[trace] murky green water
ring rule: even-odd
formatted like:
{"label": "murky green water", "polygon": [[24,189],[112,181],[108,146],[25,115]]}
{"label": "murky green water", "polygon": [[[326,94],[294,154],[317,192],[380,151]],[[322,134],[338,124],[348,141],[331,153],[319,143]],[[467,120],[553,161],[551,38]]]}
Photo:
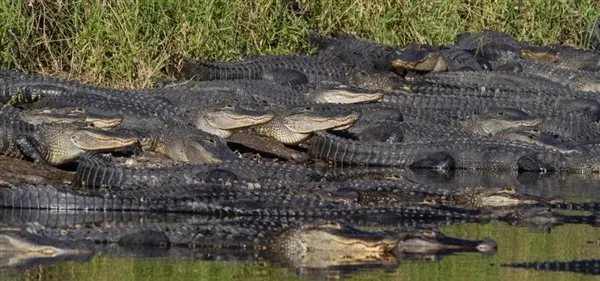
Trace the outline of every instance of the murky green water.
{"label": "murky green water", "polygon": [[[67,261],[45,264],[33,264],[23,271],[4,266],[0,275],[2,280],[226,280],[319,280],[333,278],[341,278],[351,280],[542,280],[599,280],[598,275],[592,276],[579,273],[517,269],[499,266],[503,263],[541,261],[564,261],[600,258],[600,228],[584,224],[572,224],[553,227],[510,226],[500,221],[486,224],[464,223],[439,227],[443,233],[456,237],[470,239],[493,238],[498,244],[498,251],[489,257],[478,253],[462,253],[443,256],[428,255],[387,258],[375,261],[365,258],[362,265],[320,267],[292,264],[287,261],[273,260],[266,256],[250,253],[217,252],[199,249],[176,251],[163,249],[157,252],[133,253],[116,252],[106,249],[99,255],[81,258],[76,261]],[[547,179],[528,181],[529,192],[549,196],[561,196],[570,201],[599,200],[600,180],[592,177],[579,177]],[[0,259],[1,265],[6,265],[8,261]]]}

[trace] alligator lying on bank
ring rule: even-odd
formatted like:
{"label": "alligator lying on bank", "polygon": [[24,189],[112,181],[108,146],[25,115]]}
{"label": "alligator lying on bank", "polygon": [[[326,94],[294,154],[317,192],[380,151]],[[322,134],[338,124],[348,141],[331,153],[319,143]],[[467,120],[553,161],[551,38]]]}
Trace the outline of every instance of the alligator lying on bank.
{"label": "alligator lying on bank", "polygon": [[140,140],[136,137],[128,134],[102,130],[93,128],[85,128],[85,124],[77,123],[61,124],[35,125],[22,121],[17,117],[12,117],[2,114],[3,119],[0,131],[0,153],[7,156],[17,158],[27,158],[32,159],[36,162],[45,163],[52,165],[57,165],[73,161],[79,158],[80,153],[87,151],[106,151],[117,150],[136,145]]}
{"label": "alligator lying on bank", "polygon": [[588,275],[600,275],[600,260],[596,259],[590,259],[588,260],[557,261],[545,262],[538,262],[516,263],[507,263],[501,264],[502,267],[515,268],[519,268],[533,270],[554,271],[558,272],[563,271],[578,273]]}
{"label": "alligator lying on bank", "polygon": [[[184,64],[181,71],[182,78],[200,80],[241,79],[266,79],[281,70],[291,70],[299,72],[306,76],[309,83],[335,83],[371,89],[392,91],[402,87],[402,77],[388,71],[368,71],[356,69],[340,60],[333,58],[325,59],[313,56],[282,56],[260,56],[249,58],[243,61],[235,62],[208,62],[188,60]],[[282,81],[273,81],[279,83]]]}
{"label": "alligator lying on bank", "polygon": [[575,153],[569,154],[547,150],[536,145],[506,141],[468,137],[456,139],[451,137],[433,140],[402,143],[360,142],[339,137],[329,133],[319,132],[311,139],[309,151],[310,155],[339,164],[349,164],[444,169],[454,168],[462,169],[543,171],[553,170],[558,171],[587,172],[598,172],[598,154]]}

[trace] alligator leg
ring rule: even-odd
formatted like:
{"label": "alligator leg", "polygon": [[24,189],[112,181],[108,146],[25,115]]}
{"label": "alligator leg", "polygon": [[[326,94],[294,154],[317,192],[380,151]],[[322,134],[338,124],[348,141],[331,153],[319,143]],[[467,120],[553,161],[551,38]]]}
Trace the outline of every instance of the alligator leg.
{"label": "alligator leg", "polygon": [[38,141],[31,136],[24,135],[20,135],[16,137],[16,143],[19,148],[24,155],[29,158],[33,160],[34,163],[42,164],[46,165],[47,164],[41,152],[40,145]]}

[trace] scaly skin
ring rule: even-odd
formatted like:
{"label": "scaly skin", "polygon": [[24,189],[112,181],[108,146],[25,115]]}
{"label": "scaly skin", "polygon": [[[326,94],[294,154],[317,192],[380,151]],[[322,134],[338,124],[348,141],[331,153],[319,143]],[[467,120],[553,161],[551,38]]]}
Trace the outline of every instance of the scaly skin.
{"label": "scaly skin", "polygon": [[589,92],[595,92],[600,91],[600,74],[597,72],[574,70],[559,68],[547,63],[526,60],[522,60],[518,63],[522,66],[524,73],[534,74],[575,90]]}
{"label": "scaly skin", "polygon": [[280,113],[268,123],[256,127],[256,131],[261,135],[273,138],[282,143],[293,145],[298,144],[310,138],[313,132],[324,130],[335,129],[339,130],[347,128],[351,126],[359,119],[360,115],[359,111],[336,106],[320,105],[313,104],[300,107],[290,108]]}
{"label": "scaly skin", "polygon": [[355,37],[349,34],[339,33],[333,35],[333,37],[326,36],[313,31],[309,31],[308,36],[308,40],[310,44],[318,46],[320,49],[318,56],[324,58],[335,57],[340,59],[347,63],[352,64],[358,67],[369,69],[393,70],[394,69],[391,63],[401,52],[401,48],[393,46],[379,44],[366,40]]}
{"label": "scaly skin", "polygon": [[79,158],[80,153],[87,151],[107,151],[116,150],[132,146],[139,142],[139,139],[131,135],[118,133],[91,128],[84,128],[82,124],[63,124],[41,125],[37,126],[18,120],[4,120],[1,125],[3,129],[0,132],[2,142],[0,142],[0,153],[7,156],[17,158],[30,158],[37,162],[41,162],[53,165],[57,165],[73,161]]}
{"label": "scaly skin", "polygon": [[183,78],[199,80],[244,79],[261,79],[265,76],[271,75],[271,73],[283,70],[292,70],[297,71],[305,75],[310,83],[337,83],[371,89],[393,90],[402,87],[402,82],[398,75],[392,73],[381,71],[367,71],[355,69],[351,66],[347,65],[340,60],[336,59],[324,59],[313,56],[282,56],[258,56],[235,62],[215,62],[187,61],[184,65],[181,72]]}
{"label": "scaly skin", "polygon": [[338,137],[319,131],[311,141],[309,152],[313,156],[340,164],[360,164],[386,166],[406,166],[428,168],[446,168],[496,170],[552,170],[578,172],[593,172],[598,170],[596,155],[588,155],[584,153],[566,154],[549,151],[545,149],[527,144],[494,140],[468,138],[462,139],[453,138],[430,141],[421,141],[409,143],[362,143]]}
{"label": "scaly skin", "polygon": [[226,145],[225,141],[219,137],[200,130],[190,123],[182,109],[176,107],[170,103],[159,99],[153,99],[152,101],[127,99],[122,101],[106,99],[99,99],[86,96],[71,96],[67,97],[45,98],[30,106],[34,108],[45,108],[82,107],[88,112],[99,112],[103,114],[120,114],[124,119],[114,130],[128,133],[138,137],[144,151],[152,151],[164,154],[172,159],[184,162],[197,163],[210,163],[237,158]]}
{"label": "scaly skin", "polygon": [[578,273],[586,275],[600,275],[600,260],[596,259],[592,259],[588,260],[582,260],[560,261],[547,261],[519,263],[505,263],[501,264],[502,267],[527,269],[531,270],[554,271],[558,272],[563,271]]}
{"label": "scaly skin", "polygon": [[523,48],[521,50],[521,57],[551,63],[557,67],[575,70],[592,71],[596,72],[600,70],[600,54],[589,50],[578,49],[570,46],[560,45],[552,45],[548,46],[535,46]]}
{"label": "scaly skin", "polygon": [[224,175],[220,172],[225,172],[225,177],[251,180],[272,179],[303,181],[311,181],[320,180],[321,176],[316,172],[310,169],[287,164],[273,163],[258,163],[242,159],[211,164],[185,164],[156,168],[135,168],[119,165],[104,157],[92,154],[84,154],[78,165],[74,183],[81,186],[93,188],[104,187],[108,188],[137,189],[147,187],[157,187],[165,185],[171,185],[190,184],[213,178],[218,178]]}

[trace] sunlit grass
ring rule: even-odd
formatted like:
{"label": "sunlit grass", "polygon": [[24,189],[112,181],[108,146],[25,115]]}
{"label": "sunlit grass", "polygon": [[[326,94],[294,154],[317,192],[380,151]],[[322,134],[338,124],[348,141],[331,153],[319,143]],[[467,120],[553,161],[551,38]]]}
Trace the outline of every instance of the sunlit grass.
{"label": "sunlit grass", "polygon": [[312,49],[304,42],[307,29],[316,29],[323,32],[343,31],[387,44],[404,45],[411,42],[446,44],[453,42],[455,36],[462,32],[495,29],[509,33],[518,39],[541,43],[563,43],[584,46],[593,20],[600,16],[600,8],[596,1],[574,0],[549,1],[541,0],[509,0],[505,1],[485,0],[344,0],[298,1],[310,13],[304,16],[291,12],[281,0],[260,0],[256,1],[224,0],[183,1],[173,0],[106,0],[53,1],[26,0],[22,1],[0,1],[0,63],[2,67],[80,80],[86,82],[125,88],[150,87],[157,77],[171,77],[182,58],[191,57],[214,60],[230,60],[256,54],[278,54],[309,53]]}

